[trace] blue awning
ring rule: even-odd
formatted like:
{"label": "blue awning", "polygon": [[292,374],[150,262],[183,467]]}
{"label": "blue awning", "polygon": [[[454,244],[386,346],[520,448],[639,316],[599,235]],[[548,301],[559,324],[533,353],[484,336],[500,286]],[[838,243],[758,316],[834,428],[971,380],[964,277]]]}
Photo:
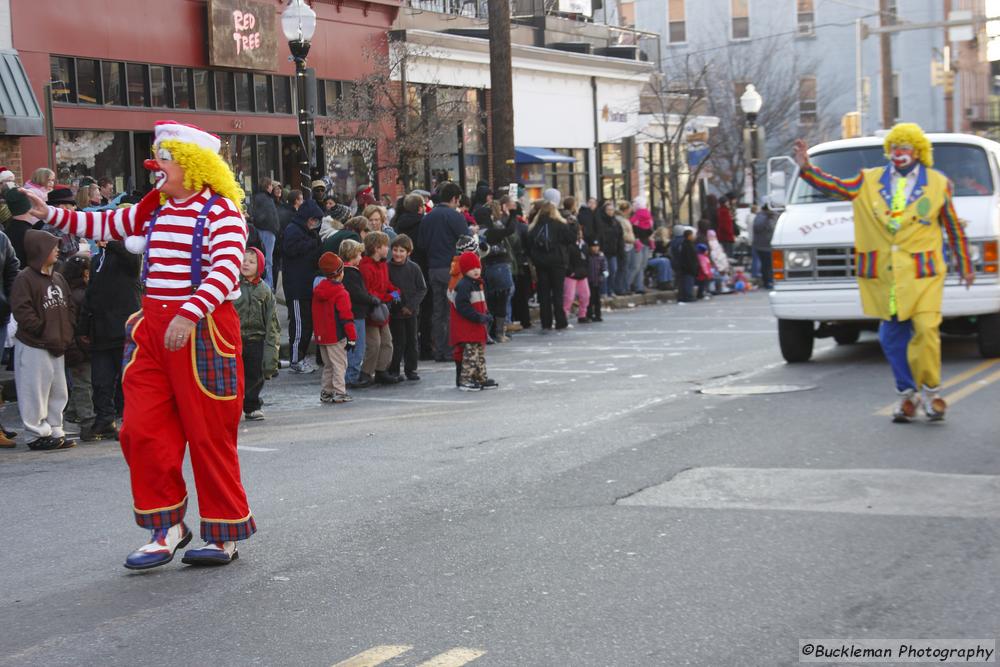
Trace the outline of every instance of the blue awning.
{"label": "blue awning", "polygon": [[515,163],[520,164],[545,163],[573,163],[577,160],[570,156],[564,155],[545,148],[533,147],[515,147]]}
{"label": "blue awning", "polygon": [[0,50],[0,135],[27,136],[39,136],[45,133],[41,110],[32,90],[26,74],[17,52],[12,50]]}

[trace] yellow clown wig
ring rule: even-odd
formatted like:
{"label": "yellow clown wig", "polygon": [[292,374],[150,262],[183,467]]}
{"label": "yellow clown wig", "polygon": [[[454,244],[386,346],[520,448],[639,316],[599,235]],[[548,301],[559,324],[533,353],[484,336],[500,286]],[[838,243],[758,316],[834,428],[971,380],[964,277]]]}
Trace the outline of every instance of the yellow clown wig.
{"label": "yellow clown wig", "polygon": [[933,151],[931,143],[920,126],[914,123],[897,123],[885,137],[884,144],[885,156],[890,158],[891,146],[909,145],[913,147],[916,159],[928,168],[933,166]]}
{"label": "yellow clown wig", "polygon": [[[189,190],[200,191],[207,185],[216,193],[230,200],[241,208],[245,195],[232,170],[219,154],[190,142],[167,139],[157,145],[169,151],[173,159],[184,171],[184,187]],[[166,197],[164,194],[161,198],[165,201]]]}

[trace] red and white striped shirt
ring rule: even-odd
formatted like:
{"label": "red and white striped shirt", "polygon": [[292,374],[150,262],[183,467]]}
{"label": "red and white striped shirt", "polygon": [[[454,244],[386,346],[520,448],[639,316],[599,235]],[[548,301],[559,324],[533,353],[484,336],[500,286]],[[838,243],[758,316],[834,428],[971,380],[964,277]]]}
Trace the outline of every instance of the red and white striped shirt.
{"label": "red and white striped shirt", "polygon": [[[147,248],[149,269],[145,285],[147,298],[185,302],[177,313],[196,323],[224,301],[238,299],[240,269],[243,259],[247,235],[246,223],[236,204],[220,196],[209,212],[203,234],[202,281],[197,290],[192,294],[191,270],[192,240],[196,220],[212,193],[207,189],[185,201],[168,200],[162,207]],[[146,236],[148,221],[136,222],[136,207],[106,211],[76,212],[49,207],[47,222],[74,235],[96,240],[123,240],[129,236]]]}

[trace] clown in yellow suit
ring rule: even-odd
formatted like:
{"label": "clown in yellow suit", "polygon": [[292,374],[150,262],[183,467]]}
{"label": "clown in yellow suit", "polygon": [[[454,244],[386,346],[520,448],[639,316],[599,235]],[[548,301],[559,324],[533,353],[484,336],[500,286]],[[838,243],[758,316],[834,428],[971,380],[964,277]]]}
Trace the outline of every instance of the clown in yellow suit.
{"label": "clown in yellow suit", "polygon": [[[948,269],[943,252],[942,227],[947,235],[959,272],[968,287],[974,280],[965,234],[953,207],[951,182],[933,167],[932,144],[917,124],[901,123],[893,127],[883,142],[889,165],[863,170],[853,178],[841,179],[827,174],[809,163],[806,144],[800,139],[795,143],[795,158],[804,181],[831,196],[853,201],[856,272],[864,314],[880,319],[879,342],[894,374],[899,400],[892,415],[895,422],[909,422],[922,403],[927,417],[934,422],[943,419],[947,405],[939,395],[941,360],[939,329],[944,280]],[[916,391],[922,387],[923,397]]]}

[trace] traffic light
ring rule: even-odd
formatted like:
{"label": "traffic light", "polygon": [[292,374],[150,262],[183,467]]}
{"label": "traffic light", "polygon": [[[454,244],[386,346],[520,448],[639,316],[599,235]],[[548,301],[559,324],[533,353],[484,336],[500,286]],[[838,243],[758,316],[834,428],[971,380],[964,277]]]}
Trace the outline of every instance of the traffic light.
{"label": "traffic light", "polygon": [[861,117],[859,112],[855,111],[846,113],[842,117],[842,138],[846,139],[851,138],[856,138],[861,136]]}

